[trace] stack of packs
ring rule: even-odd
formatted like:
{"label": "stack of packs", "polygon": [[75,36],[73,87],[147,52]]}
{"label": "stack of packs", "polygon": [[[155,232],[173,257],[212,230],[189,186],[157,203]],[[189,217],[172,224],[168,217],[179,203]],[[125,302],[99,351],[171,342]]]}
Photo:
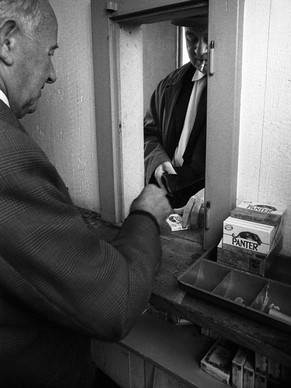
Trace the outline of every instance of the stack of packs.
{"label": "stack of packs", "polygon": [[232,360],[235,355],[237,351],[237,347],[232,343],[220,340],[217,340],[207,353],[201,360],[200,365],[202,370],[228,385],[230,384],[231,380],[232,364]]}
{"label": "stack of packs", "polygon": [[200,362],[201,369],[219,380],[235,388],[248,388],[291,387],[291,368],[268,358],[264,355],[254,352],[230,342],[218,339],[202,359]]}
{"label": "stack of packs", "polygon": [[279,210],[274,206],[265,205],[254,203],[247,201],[243,201],[240,205],[231,211],[230,216],[223,221],[223,237],[218,246],[217,251],[217,261],[224,264],[250,272],[264,276],[277,253],[281,250],[282,244],[282,239],[283,219],[286,211]]}

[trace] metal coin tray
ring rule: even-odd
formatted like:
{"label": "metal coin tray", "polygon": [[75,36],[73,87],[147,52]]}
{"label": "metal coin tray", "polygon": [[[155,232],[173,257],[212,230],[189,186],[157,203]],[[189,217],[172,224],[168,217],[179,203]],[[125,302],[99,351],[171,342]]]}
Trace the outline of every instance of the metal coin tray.
{"label": "metal coin tray", "polygon": [[178,277],[178,281],[181,288],[188,293],[202,298],[244,315],[250,318],[281,329],[291,331],[291,285],[266,277],[261,276],[247,272],[221,264],[207,258],[207,255],[203,255],[183,273]]}

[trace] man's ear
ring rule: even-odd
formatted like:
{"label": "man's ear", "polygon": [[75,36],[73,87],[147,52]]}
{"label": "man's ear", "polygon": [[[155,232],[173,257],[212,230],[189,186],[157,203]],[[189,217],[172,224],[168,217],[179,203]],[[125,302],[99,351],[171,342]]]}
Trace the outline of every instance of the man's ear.
{"label": "man's ear", "polygon": [[15,45],[15,34],[17,25],[15,20],[5,20],[0,26],[0,61],[4,62],[7,66],[11,66],[13,64],[14,60],[13,53],[13,49]]}

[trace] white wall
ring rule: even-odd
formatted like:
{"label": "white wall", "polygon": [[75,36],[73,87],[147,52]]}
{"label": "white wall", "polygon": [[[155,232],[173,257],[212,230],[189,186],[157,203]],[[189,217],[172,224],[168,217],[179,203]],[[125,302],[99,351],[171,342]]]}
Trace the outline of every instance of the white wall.
{"label": "white wall", "polygon": [[291,255],[291,22],[291,0],[246,0],[245,14],[243,58],[243,66],[241,112],[240,145],[238,181],[238,202],[247,199],[276,205],[280,208],[288,208],[287,219],[285,225],[283,253]]}
{"label": "white wall", "polygon": [[144,114],[149,106],[151,96],[159,82],[177,67],[176,53],[177,47],[177,27],[172,24],[168,21],[164,22],[142,25],[143,35],[143,77],[144,99]]}
{"label": "white wall", "polygon": [[23,122],[26,128],[46,153],[63,178],[76,205],[99,211],[99,196],[96,146],[96,131],[93,80],[92,47],[91,16],[90,0],[50,0],[51,4],[55,11],[59,25],[58,43],[60,48],[55,52],[54,62],[58,78],[56,83],[45,87],[37,112],[24,118]]}

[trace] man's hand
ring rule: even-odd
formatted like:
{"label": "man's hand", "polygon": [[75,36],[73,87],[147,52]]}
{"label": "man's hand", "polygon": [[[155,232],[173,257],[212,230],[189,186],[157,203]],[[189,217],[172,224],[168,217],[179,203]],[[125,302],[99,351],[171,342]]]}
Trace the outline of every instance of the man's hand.
{"label": "man's hand", "polygon": [[204,213],[204,188],[197,193],[191,197],[190,198],[185,206],[181,208],[173,209],[175,210],[173,211],[182,216],[182,226],[185,227],[189,225],[196,229],[202,226]]}
{"label": "man's hand", "polygon": [[152,214],[156,219],[160,226],[172,212],[172,209],[168,200],[166,197],[166,193],[163,189],[159,188],[156,185],[150,184],[143,189],[141,193],[133,202],[130,209],[132,211],[137,210],[141,210],[146,211]]}
{"label": "man's hand", "polygon": [[167,161],[159,165],[156,169],[154,175],[157,182],[160,187],[166,189],[163,185],[162,182],[162,175],[166,172],[170,174],[176,174],[176,172],[171,162]]}

